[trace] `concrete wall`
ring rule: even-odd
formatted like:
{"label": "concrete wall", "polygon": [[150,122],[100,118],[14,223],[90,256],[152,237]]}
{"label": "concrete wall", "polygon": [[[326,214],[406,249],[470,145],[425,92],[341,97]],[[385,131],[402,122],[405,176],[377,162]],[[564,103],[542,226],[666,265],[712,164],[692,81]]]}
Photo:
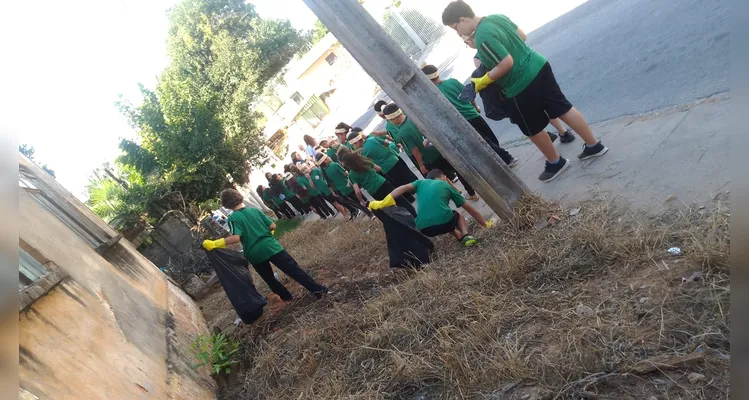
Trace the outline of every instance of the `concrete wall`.
{"label": "concrete wall", "polygon": [[[25,245],[37,251],[36,256],[64,271],[66,275],[60,282],[21,311],[19,318],[19,385],[22,392],[43,399],[215,399],[215,387],[207,372],[193,370],[190,366],[194,361],[188,344],[200,334],[207,333],[207,326],[196,305],[174,284],[128,242],[122,239],[100,255],[91,245],[62,222],[59,217],[39,203],[32,192],[21,189],[19,193],[19,234]],[[54,181],[43,178],[44,172],[21,158],[21,167],[33,173],[44,185],[43,191],[52,191],[70,201],[66,205],[73,216],[80,218],[90,217],[85,223],[97,225],[103,233],[115,236],[115,232],[96,217]]]}

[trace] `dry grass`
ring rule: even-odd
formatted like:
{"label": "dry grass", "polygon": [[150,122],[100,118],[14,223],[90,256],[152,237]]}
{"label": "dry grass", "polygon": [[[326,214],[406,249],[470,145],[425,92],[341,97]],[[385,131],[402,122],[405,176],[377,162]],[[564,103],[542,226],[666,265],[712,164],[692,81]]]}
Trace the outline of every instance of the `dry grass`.
{"label": "dry grass", "polygon": [[[336,292],[322,302],[304,298],[302,289],[291,283],[301,299],[284,307],[273,301],[266,315],[256,323],[230,332],[244,343],[240,384],[223,395],[227,398],[278,399],[400,398],[404,399],[459,398],[496,399],[566,399],[729,398],[729,240],[728,207],[719,204],[709,211],[677,210],[654,218],[632,213],[624,207],[602,200],[583,203],[579,214],[573,217],[533,196],[519,205],[517,220],[480,233],[481,245],[465,250],[447,236],[437,240],[436,260],[421,272],[389,272],[382,228],[374,221],[311,223],[285,235],[283,244],[298,261]],[[686,368],[643,375],[627,373],[636,362],[661,354],[685,354],[703,351],[704,362]],[[235,317],[221,290],[201,304],[210,323],[226,327]],[[538,229],[535,221],[553,214],[562,217],[555,225]],[[682,283],[681,277],[690,275],[701,270],[703,281]],[[702,373],[707,379],[693,384],[686,379],[689,372]],[[664,250],[675,245],[685,252],[677,258]],[[581,305],[592,308],[594,314],[582,317],[577,311]],[[255,282],[261,291],[268,291],[263,282]]]}

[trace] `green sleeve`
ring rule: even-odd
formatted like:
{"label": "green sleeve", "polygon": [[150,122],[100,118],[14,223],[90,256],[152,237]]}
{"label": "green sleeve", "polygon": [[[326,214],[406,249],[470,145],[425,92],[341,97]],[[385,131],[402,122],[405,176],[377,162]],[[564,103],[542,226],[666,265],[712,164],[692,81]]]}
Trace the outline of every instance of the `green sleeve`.
{"label": "green sleeve", "polygon": [[414,191],[418,191],[419,188],[424,180],[420,180],[422,179],[418,180],[417,180],[411,183],[413,185],[414,189]]}
{"label": "green sleeve", "polygon": [[498,14],[498,19],[502,20],[505,23],[509,26],[514,30],[517,31],[518,27],[509,17],[500,14],[499,16]]}
{"label": "green sleeve", "polygon": [[453,201],[456,207],[461,207],[466,201],[464,197],[453,187],[451,185],[447,184],[449,187],[451,200]]}
{"label": "green sleeve", "polygon": [[447,81],[449,81],[451,94],[454,99],[460,102],[466,103],[470,103],[470,101],[466,100],[461,100],[459,95],[463,91],[464,87],[464,86],[461,82],[456,79],[451,78]]}
{"label": "green sleeve", "polygon": [[262,217],[263,221],[266,225],[268,227],[270,227],[274,222],[273,220],[268,217],[265,213],[262,213],[259,209],[258,212]]}
{"label": "green sleeve", "polygon": [[232,213],[227,220],[227,223],[230,229],[230,234],[235,235],[242,236],[242,231],[240,226],[237,222],[234,213]]}

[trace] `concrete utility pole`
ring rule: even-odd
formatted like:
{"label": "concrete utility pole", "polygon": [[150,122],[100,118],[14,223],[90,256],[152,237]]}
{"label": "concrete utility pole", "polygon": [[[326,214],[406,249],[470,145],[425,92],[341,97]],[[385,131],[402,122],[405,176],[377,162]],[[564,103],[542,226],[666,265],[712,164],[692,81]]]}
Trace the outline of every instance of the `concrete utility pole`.
{"label": "concrete utility pole", "polygon": [[303,0],[366,71],[418,126],[444,156],[470,183],[486,202],[499,216],[508,217],[512,215],[514,204],[529,190],[448,101],[436,87],[408,57],[394,41],[356,0]]}

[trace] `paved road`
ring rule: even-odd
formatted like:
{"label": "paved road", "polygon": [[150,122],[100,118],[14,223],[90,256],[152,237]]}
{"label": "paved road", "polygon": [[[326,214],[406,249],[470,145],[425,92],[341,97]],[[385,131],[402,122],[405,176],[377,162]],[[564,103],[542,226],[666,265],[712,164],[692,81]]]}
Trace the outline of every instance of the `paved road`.
{"label": "paved road", "polygon": [[[729,39],[728,8],[726,0],[591,0],[527,35],[528,43],[549,60],[559,83],[568,98],[593,123],[627,115],[642,113],[702,98],[729,90]],[[505,141],[516,135],[514,127],[505,121],[497,123],[498,135]]]}
{"label": "paved road", "polygon": [[[566,96],[593,123],[609,120],[617,117],[642,113],[707,97],[729,90],[729,37],[727,0],[591,0],[528,34],[528,44],[547,57]],[[470,52],[462,51],[460,57],[445,60],[441,67],[447,73],[460,80],[467,79],[473,67]],[[521,138],[519,131],[507,121],[492,122],[493,129],[502,142],[506,143]],[[369,121],[372,115],[364,115],[356,122],[361,124]]]}

